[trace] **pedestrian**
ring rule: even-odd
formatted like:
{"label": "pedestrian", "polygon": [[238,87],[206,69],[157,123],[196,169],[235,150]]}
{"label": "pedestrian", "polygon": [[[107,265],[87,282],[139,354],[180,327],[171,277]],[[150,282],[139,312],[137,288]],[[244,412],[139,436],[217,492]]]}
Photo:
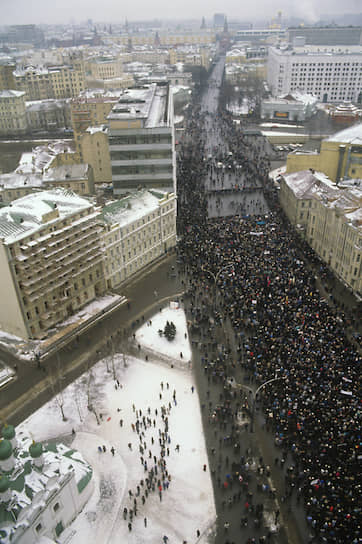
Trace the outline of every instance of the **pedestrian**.
{"label": "pedestrian", "polygon": [[130,521],[128,524],[128,528],[131,533],[132,530],[132,524]]}
{"label": "pedestrian", "polygon": [[147,527],[147,519],[148,518],[144,517],[144,527]]}
{"label": "pedestrian", "polygon": [[167,535],[165,535],[164,534],[163,539],[164,544],[168,544],[167,543],[169,539]]}
{"label": "pedestrian", "polygon": [[203,471],[206,472],[207,466],[205,463],[203,466]]}
{"label": "pedestrian", "polygon": [[197,529],[196,534],[197,538],[199,538],[201,534],[199,529]]}
{"label": "pedestrian", "polygon": [[102,446],[103,452],[106,452],[106,446],[104,445]]}
{"label": "pedestrian", "polygon": [[113,457],[115,454],[115,450],[113,446],[112,445],[111,451]]}

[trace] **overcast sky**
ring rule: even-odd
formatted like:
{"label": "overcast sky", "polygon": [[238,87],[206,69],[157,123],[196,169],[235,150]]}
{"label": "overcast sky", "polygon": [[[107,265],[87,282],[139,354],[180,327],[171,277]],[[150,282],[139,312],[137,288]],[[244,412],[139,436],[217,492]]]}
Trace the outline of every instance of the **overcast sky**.
{"label": "overcast sky", "polygon": [[307,22],[317,21],[321,14],[361,13],[361,0],[256,0],[252,1],[240,0],[202,0],[125,0],[0,0],[0,25],[12,24],[49,23],[60,23],[79,22],[91,19],[95,22],[106,22],[123,23],[126,18],[130,21],[134,20],[167,19],[197,19],[205,16],[206,20],[211,20],[214,13],[222,12],[226,14],[229,19],[237,19],[246,21],[271,17],[281,10],[284,17],[293,16],[303,18]]}

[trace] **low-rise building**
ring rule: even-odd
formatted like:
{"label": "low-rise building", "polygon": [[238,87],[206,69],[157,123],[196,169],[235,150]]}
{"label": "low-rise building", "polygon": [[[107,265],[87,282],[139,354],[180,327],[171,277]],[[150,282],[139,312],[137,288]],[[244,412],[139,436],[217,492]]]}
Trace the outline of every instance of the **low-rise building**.
{"label": "low-rise building", "polygon": [[142,190],[132,193],[124,198],[111,203],[103,208],[102,217],[105,228],[103,235],[104,251],[104,266],[107,288],[111,288],[127,279],[164,254],[176,245],[176,194],[152,190]]}
{"label": "low-rise building", "polygon": [[4,90],[0,92],[0,135],[20,135],[26,133],[27,129],[27,123],[25,101],[25,93],[20,91],[12,90]]}
{"label": "low-rise building", "polygon": [[347,179],[362,178],[362,122],[341,131],[323,140],[321,144],[321,148],[319,153],[314,152],[294,151],[288,155],[286,169],[287,173],[297,172],[311,168],[324,173],[333,181],[339,183],[340,180]]}
{"label": "low-rise building", "polygon": [[115,92],[111,91],[105,91],[101,89],[94,90],[88,90],[81,94],[76,98],[72,99],[70,103],[72,125],[74,133],[74,138],[77,148],[79,148],[80,135],[84,133],[88,128],[102,125],[106,123],[108,115],[119,99],[121,93],[119,91]]}
{"label": "low-rise building", "polygon": [[94,483],[92,479],[92,468],[85,462],[80,453],[60,443],[44,445],[34,442],[24,431],[16,432],[13,426],[5,425],[2,429],[2,439],[0,443],[0,536],[2,544],[28,544],[34,542],[56,542],[63,531],[76,517],[82,510],[94,491]]}
{"label": "low-rise building", "polygon": [[41,338],[47,335],[47,330],[71,315],[91,301],[104,293],[103,259],[100,239],[99,212],[91,202],[64,189],[56,189],[32,194],[12,202],[11,206],[0,209],[0,272],[2,280],[0,284],[1,307],[0,314],[0,329],[23,338]]}
{"label": "low-rise building", "polygon": [[61,187],[67,190],[69,190],[80,196],[88,196],[94,194],[94,179],[92,167],[88,164],[82,163],[77,164],[69,164],[60,166],[50,167],[43,173],[43,184],[44,188],[49,189],[56,187]]}
{"label": "low-rise building", "polygon": [[302,122],[311,117],[317,112],[316,106],[318,101],[316,97],[295,92],[287,95],[274,98],[273,97],[262,100],[261,105],[261,119],[269,119],[277,121],[291,121]]}

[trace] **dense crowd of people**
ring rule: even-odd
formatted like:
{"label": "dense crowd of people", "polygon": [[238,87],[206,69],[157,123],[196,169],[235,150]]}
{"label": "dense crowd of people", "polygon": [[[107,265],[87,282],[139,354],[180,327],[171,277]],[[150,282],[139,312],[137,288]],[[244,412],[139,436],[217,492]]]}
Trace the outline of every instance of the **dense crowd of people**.
{"label": "dense crowd of people", "polygon": [[[241,443],[235,426],[238,410],[230,409],[230,376],[242,374],[255,388],[269,380],[279,377],[260,392],[258,401],[263,410],[266,427],[290,462],[285,474],[285,497],[295,497],[304,506],[313,542],[358,544],[359,540],[361,512],[359,501],[361,486],[358,469],[361,460],[360,445],[360,408],[359,385],[360,357],[345,335],[345,315],[322,298],[316,288],[314,275],[301,248],[302,244],[278,207],[276,194],[268,177],[270,162],[264,155],[263,143],[256,138],[251,141],[234,127],[230,113],[219,110],[215,116],[196,104],[189,115],[188,125],[178,153],[179,205],[179,258],[185,278],[188,318],[200,332],[200,344],[204,351],[202,360],[208,380],[215,380],[223,385],[224,395],[220,414],[225,417],[234,431],[230,441],[237,446]],[[208,216],[208,191],[224,190],[225,185],[230,189],[244,190],[263,187],[263,195],[270,204],[270,212],[261,214],[258,199],[248,209],[226,218],[220,209],[219,217],[210,220]],[[213,327],[221,323],[228,323],[233,336],[217,353]],[[244,460],[234,467],[234,473],[246,476]],[[266,471],[262,461],[257,470]],[[220,169],[218,163],[227,166]],[[213,406],[209,414],[215,414]]]}

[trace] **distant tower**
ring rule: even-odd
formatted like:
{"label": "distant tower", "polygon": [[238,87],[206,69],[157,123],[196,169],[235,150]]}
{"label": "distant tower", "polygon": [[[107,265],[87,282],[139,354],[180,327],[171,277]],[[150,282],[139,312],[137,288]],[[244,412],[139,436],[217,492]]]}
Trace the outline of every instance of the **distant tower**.
{"label": "distant tower", "polygon": [[130,36],[128,39],[127,48],[127,52],[131,52],[133,49],[132,39]]}
{"label": "distant tower", "polygon": [[202,17],[201,29],[205,29],[206,28],[206,24],[205,17]]}
{"label": "distant tower", "polygon": [[282,11],[278,11],[278,17],[277,21],[280,26],[281,29],[282,19]]}
{"label": "distant tower", "polygon": [[127,32],[129,31],[129,27],[127,18],[126,17],[125,24],[125,31]]}
{"label": "distant tower", "polygon": [[154,41],[154,45],[157,47],[159,47],[161,43],[161,41],[157,30],[155,36]]}
{"label": "distant tower", "polygon": [[226,15],[225,17],[223,31],[223,32],[226,36],[228,33],[228,25]]}

